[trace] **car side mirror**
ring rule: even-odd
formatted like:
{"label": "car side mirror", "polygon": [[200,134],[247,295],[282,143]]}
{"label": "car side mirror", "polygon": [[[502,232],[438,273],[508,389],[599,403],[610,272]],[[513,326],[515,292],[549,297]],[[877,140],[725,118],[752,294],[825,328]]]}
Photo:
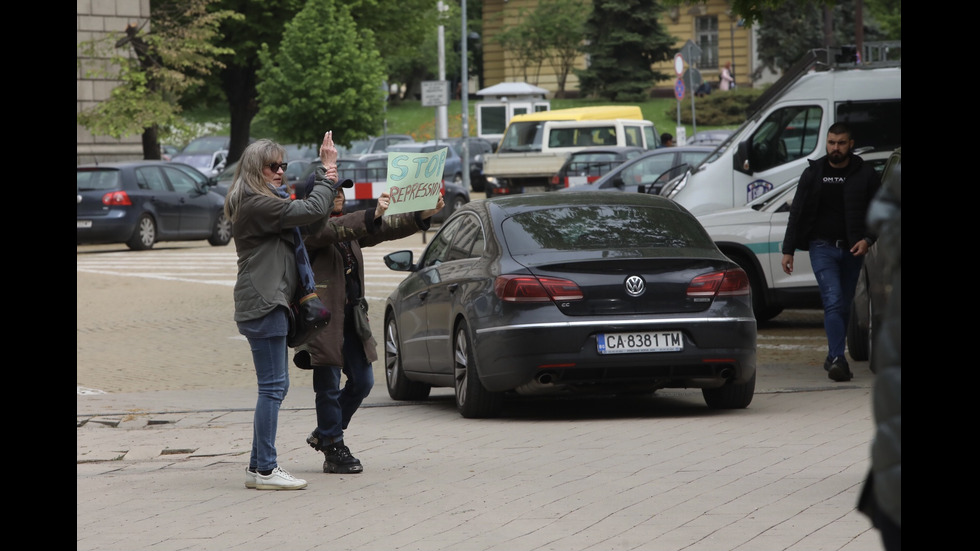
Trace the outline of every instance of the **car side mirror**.
{"label": "car side mirror", "polygon": [[413,263],[413,251],[409,250],[404,250],[400,251],[397,251],[384,256],[384,261],[388,268],[394,271],[412,271]]}

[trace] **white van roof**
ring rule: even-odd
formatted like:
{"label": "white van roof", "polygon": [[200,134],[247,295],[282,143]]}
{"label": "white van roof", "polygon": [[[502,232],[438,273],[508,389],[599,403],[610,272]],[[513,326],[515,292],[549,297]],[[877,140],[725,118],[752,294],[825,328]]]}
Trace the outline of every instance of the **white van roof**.
{"label": "white van roof", "polygon": [[891,99],[901,99],[901,67],[889,67],[889,68],[833,70],[808,73],[804,75],[785,92],[780,99],[781,101],[806,100],[820,98],[834,98],[835,102],[851,100],[856,101]]}

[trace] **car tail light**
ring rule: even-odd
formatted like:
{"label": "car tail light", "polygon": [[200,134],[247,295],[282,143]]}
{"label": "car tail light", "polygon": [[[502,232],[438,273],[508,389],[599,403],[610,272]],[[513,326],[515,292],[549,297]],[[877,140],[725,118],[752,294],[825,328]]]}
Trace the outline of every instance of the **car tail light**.
{"label": "car tail light", "polygon": [[694,278],[687,287],[687,297],[705,297],[749,295],[751,290],[747,274],[741,269],[730,270],[701,275]]}
{"label": "car tail light", "polygon": [[536,302],[582,300],[583,296],[581,289],[574,282],[564,279],[528,276],[510,275],[503,275],[496,278],[494,288],[496,295],[502,300],[508,302]]}
{"label": "car tail light", "polygon": [[102,198],[103,204],[110,206],[131,206],[132,203],[128,195],[125,191],[113,191],[105,194]]}

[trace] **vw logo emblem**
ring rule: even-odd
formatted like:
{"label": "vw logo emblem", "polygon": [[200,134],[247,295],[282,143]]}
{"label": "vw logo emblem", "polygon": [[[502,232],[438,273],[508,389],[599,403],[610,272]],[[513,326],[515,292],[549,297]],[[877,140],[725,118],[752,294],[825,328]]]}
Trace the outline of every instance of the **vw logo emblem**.
{"label": "vw logo emblem", "polygon": [[628,295],[633,297],[637,297],[641,295],[645,292],[645,282],[642,277],[634,275],[628,277],[625,282],[625,289]]}

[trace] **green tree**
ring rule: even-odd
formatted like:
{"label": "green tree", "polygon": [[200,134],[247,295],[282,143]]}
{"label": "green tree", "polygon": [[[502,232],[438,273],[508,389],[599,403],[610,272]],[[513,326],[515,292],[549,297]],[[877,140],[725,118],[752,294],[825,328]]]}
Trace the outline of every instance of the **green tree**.
{"label": "green tree", "polygon": [[669,79],[674,76],[652,69],[653,64],[670,60],[674,56],[677,38],[665,32],[658,20],[664,9],[657,0],[594,0],[593,10],[585,26],[586,43],[581,50],[589,56],[589,67],[583,70],[574,70],[580,80],[580,88],[585,93],[614,101],[636,101],[646,99],[650,88],[658,81]]}
{"label": "green tree", "polygon": [[[378,51],[372,31],[358,28],[347,5],[333,0],[312,0],[285,26],[279,49],[274,54],[266,44],[259,50],[258,97],[263,113],[280,140],[303,143],[318,143],[324,131],[333,130],[339,144],[348,145],[351,140],[367,137],[381,129],[385,97],[380,86],[385,77],[385,66]],[[310,29],[321,29],[325,27],[330,31],[310,33]]]}
{"label": "green tree", "polygon": [[[830,46],[839,46],[855,43],[855,0],[840,0],[832,5],[809,1],[786,2],[778,7],[761,11],[760,15],[764,18],[757,31],[760,66],[755,70],[758,75],[765,67],[777,73],[785,70],[810,50]],[[870,13],[863,17],[865,42],[885,39],[877,29],[876,18]]]}
{"label": "green tree", "polygon": [[[440,23],[440,14],[436,8],[436,0],[400,0],[396,9],[390,0],[359,0],[352,3],[351,11],[358,28],[372,30],[377,48],[384,62],[386,79],[390,82],[405,83],[409,90],[417,83],[438,75],[438,59],[437,28]],[[447,75],[459,75],[460,59],[451,55],[451,45],[459,41],[460,25],[460,8],[445,0],[449,10],[443,14],[441,20],[444,27],[444,43],[446,47],[445,67]]]}
{"label": "green tree", "polygon": [[556,98],[564,98],[567,78],[572,71],[575,61],[578,59],[585,32],[585,24],[592,8],[582,0],[543,0],[530,16],[534,34],[539,37],[547,60],[556,74],[558,88],[555,95]]}
{"label": "green tree", "polygon": [[206,74],[222,66],[216,57],[230,50],[215,45],[220,22],[238,17],[233,12],[221,10],[209,12],[207,8],[215,0],[155,0],[151,5],[152,26],[131,24],[121,33],[109,33],[103,38],[79,44],[83,59],[109,59],[110,63],[103,65],[93,64],[84,71],[87,76],[117,78],[121,83],[112,90],[109,98],[91,109],[77,114],[77,122],[94,134],[107,135],[118,139],[126,135],[141,134],[144,159],[160,159],[160,130],[174,128],[181,126],[179,99],[185,91],[201,81],[196,75]]}
{"label": "green tree", "polygon": [[[258,51],[266,43],[271,53],[276,53],[282,36],[284,23],[290,21],[306,0],[220,0],[213,8],[234,11],[244,16],[234,20],[227,20],[221,25],[222,45],[230,49],[231,53],[220,59],[224,66],[204,90],[220,89],[223,98],[205,94],[198,98],[196,105],[217,99],[226,101],[229,109],[230,130],[229,163],[237,161],[250,141],[251,124],[259,109],[256,74],[260,66]],[[320,33],[329,28],[329,22],[319,22],[307,31],[312,34]]]}
{"label": "green tree", "polygon": [[499,44],[507,54],[513,71],[522,74],[524,82],[537,85],[541,68],[546,56],[544,43],[541,35],[535,27],[537,21],[531,16],[532,12],[523,7],[518,10],[517,25],[502,25],[503,30],[494,37],[493,41]]}

